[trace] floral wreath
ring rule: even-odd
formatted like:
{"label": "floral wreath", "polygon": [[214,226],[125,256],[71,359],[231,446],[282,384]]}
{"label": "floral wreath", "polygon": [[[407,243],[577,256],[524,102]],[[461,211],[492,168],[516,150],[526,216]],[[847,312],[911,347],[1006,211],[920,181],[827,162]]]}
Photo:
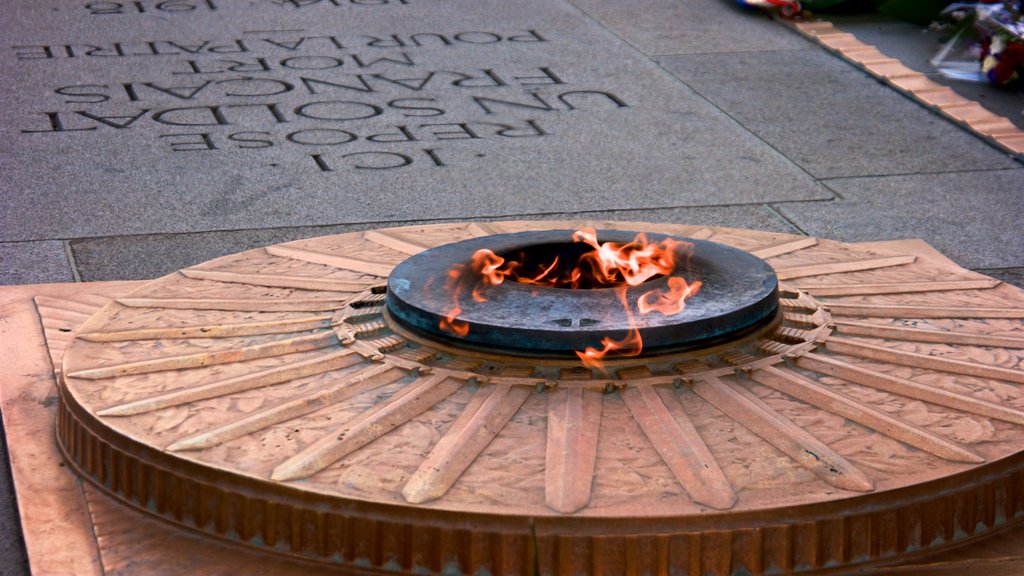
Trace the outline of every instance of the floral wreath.
{"label": "floral wreath", "polygon": [[933,61],[942,72],[946,72],[940,64],[951,46],[962,37],[971,39],[979,45],[978,57],[980,68],[980,78],[998,86],[1006,86],[1024,78],[1024,23],[1021,0],[1003,0],[983,2],[960,2],[951,4],[941,14],[955,23],[954,34],[940,53]]}

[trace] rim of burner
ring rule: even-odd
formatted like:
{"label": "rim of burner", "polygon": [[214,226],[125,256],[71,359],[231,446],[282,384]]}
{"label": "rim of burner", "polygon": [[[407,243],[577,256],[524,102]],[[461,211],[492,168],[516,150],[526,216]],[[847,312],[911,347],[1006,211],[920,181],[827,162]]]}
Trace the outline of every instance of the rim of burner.
{"label": "rim of burner", "polygon": [[[447,293],[437,288],[452,267],[469,262],[473,253],[485,247],[500,255],[537,246],[571,244],[573,230],[546,230],[484,236],[447,244],[413,255],[395,267],[388,279],[387,309],[394,322],[421,336],[459,346],[516,355],[574,357],[573,352],[591,346],[600,347],[602,338],[624,339],[629,329],[629,321],[613,288],[571,290],[532,286],[509,281],[487,288],[487,303],[466,302],[458,319],[469,324],[469,333],[460,339],[443,332],[438,325],[450,305]],[[702,280],[701,292],[688,300],[683,312],[673,315],[651,314],[635,317],[645,348],[654,353],[714,345],[718,341],[744,335],[771,322],[778,309],[778,280],[771,266],[747,252],[715,242],[664,234],[646,233],[652,243],[668,238],[689,244],[693,247],[679,258],[675,272],[626,289],[630,302],[651,289],[666,289],[669,277],[679,275],[688,281]],[[617,230],[597,230],[598,242],[631,242],[638,232]],[[593,318],[595,309],[602,311],[599,319]]]}
{"label": "rim of burner", "polygon": [[[511,361],[518,359],[527,359],[531,362],[543,365],[563,367],[578,367],[581,363],[576,355],[562,352],[547,352],[536,350],[507,348],[503,349],[469,343],[459,338],[440,336],[414,328],[395,318],[388,308],[384,306],[382,318],[389,328],[411,342],[444,350],[461,356],[488,359],[504,359]],[[633,366],[642,361],[661,361],[663,357],[676,357],[697,351],[701,357],[725,349],[732,349],[757,340],[777,329],[783,323],[782,310],[780,306],[756,323],[723,335],[706,339],[680,344],[655,347],[644,345],[642,352],[635,356],[617,356],[612,354],[602,359],[601,364],[609,368],[616,368]]]}

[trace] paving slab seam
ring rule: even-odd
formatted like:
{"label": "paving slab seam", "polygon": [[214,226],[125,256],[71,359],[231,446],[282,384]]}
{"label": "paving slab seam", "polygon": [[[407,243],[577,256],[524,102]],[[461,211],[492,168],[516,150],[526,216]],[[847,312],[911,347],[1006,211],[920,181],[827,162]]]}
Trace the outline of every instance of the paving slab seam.
{"label": "paving slab seam", "polygon": [[[285,225],[285,227],[225,229],[184,232],[158,232],[135,234],[123,234],[96,236],[83,236],[61,240],[69,242],[74,242],[115,238],[141,238],[155,236],[187,236],[203,234],[223,234],[274,230],[327,229],[342,227],[364,227],[368,229],[375,228],[379,225],[409,225],[463,221],[470,222],[481,222],[519,218],[578,216],[616,212],[637,213],[664,210],[682,210],[702,208],[731,208],[759,206],[768,206],[768,202],[736,202],[729,204],[684,204],[669,206],[646,206],[635,208],[611,208],[591,210],[564,210],[556,212],[526,212],[511,214],[460,217],[456,216],[441,218],[419,218],[411,220],[381,220],[354,222],[334,222],[327,224],[303,225]],[[843,198],[824,198],[808,200],[772,200],[770,204],[802,204],[812,202],[832,202]],[[829,189],[829,194],[836,194]]]}
{"label": "paving slab seam", "polygon": [[638,54],[648,58],[652,58],[646,54],[635,45],[629,41],[624,37],[607,26],[596,17],[581,6],[572,0],[568,0],[567,4],[571,6],[582,16],[593,24],[606,32],[619,41],[628,46]]}
{"label": "paving slab seam", "polygon": [[827,181],[832,179],[823,179],[818,182],[831,192],[835,196],[837,200],[842,201],[846,200],[845,196],[838,191],[830,185]]}
{"label": "paving slab seam", "polygon": [[[164,236],[182,236],[206,234],[249,232],[269,230],[316,229],[328,229],[341,226],[372,228],[381,225],[396,226],[463,221],[486,221],[512,219],[557,218],[564,216],[584,216],[590,214],[600,214],[612,212],[635,213],[669,210],[704,209],[764,206],[768,204],[762,201],[712,204],[687,204],[646,207],[617,207],[586,210],[573,210],[553,212],[537,212],[471,216],[465,217],[456,216],[432,218],[339,222],[310,225],[291,225],[266,227],[234,228],[182,231],[160,231],[124,234],[106,234],[68,237],[40,238],[4,241],[0,240],[0,244],[15,244],[52,241],[67,243],[70,251],[68,256],[77,282],[78,280],[77,263],[73,254],[72,242],[117,238]],[[771,200],[771,204],[782,204],[830,202],[842,198],[828,187],[827,191],[835,197],[814,199]],[[834,179],[843,179],[847,177],[821,179],[811,178],[816,182]]]}
{"label": "paving slab seam", "polygon": [[[919,176],[929,175],[934,176],[954,174],[975,174],[1005,172],[1015,172],[1023,169],[1018,167],[1011,168],[983,168],[968,170],[952,170],[920,171],[896,173],[842,176],[831,176],[818,179],[819,182],[826,184],[831,181],[872,179],[880,179],[896,177]],[[772,203],[795,202],[805,202],[807,201],[796,200],[792,201],[780,201]]]}
{"label": "paving slab seam", "polygon": [[[271,230],[314,229],[327,229],[343,226],[372,228],[383,225],[392,226],[402,226],[435,223],[464,222],[482,222],[513,219],[548,218],[556,219],[571,216],[585,216],[589,214],[602,214],[611,212],[624,213],[645,213],[674,210],[724,208],[768,206],[767,202],[738,202],[734,203],[687,205],[689,204],[648,207],[622,208],[612,208],[551,212],[519,213],[512,214],[462,217],[427,218],[408,220],[386,220],[351,222],[337,222],[326,224],[280,226],[253,228],[237,228],[202,230],[179,232],[155,232],[124,234],[112,234],[88,236],[78,236],[71,238],[41,239],[71,242],[119,238],[164,236],[187,236],[191,235],[248,232]],[[793,204],[831,202],[840,198],[782,200],[772,200],[770,204]],[[838,196],[829,188],[828,193]]]}
{"label": "paving slab seam", "polygon": [[[806,174],[813,181],[817,180],[814,175],[784,154],[769,142],[753,131],[705,96],[667,69],[657,60],[658,56],[647,54],[616,31],[608,27],[593,15],[574,2],[570,1],[571,5],[595,25],[601,28],[620,41],[657,66],[669,78],[686,87],[702,100],[709,105],[731,120],[739,127],[778,154],[795,167]],[[790,50],[771,50],[772,52],[795,51],[804,51],[802,48]],[[705,54],[717,54],[722,52],[709,52]],[[751,53],[755,51],[745,51]],[[671,55],[661,55],[667,57]]]}
{"label": "paving slab seam", "polygon": [[[671,77],[681,84],[689,89],[702,100],[728,118],[741,128],[780,156],[785,159],[819,185],[818,178],[804,167],[787,156],[773,144],[745,125],[738,119],[699,91],[665,68],[659,62],[652,60]],[[783,201],[778,202],[801,202],[805,200]],[[827,201],[833,200],[831,199],[824,199]],[[830,193],[832,192],[826,188]]]}
{"label": "paving slab seam", "polygon": [[811,236],[806,231],[789,218],[788,218],[773,206],[770,204],[764,204],[765,208],[772,214],[777,217],[783,220],[796,230],[801,234],[805,236]]}
{"label": "paving slab seam", "polygon": [[75,282],[82,282],[82,280],[72,248],[70,239],[66,239],[62,242],[71,272]]}
{"label": "paving slab seam", "polygon": [[1016,127],[1010,120],[989,111],[979,104],[956,93],[950,88],[941,85],[931,80],[923,73],[913,70],[895,58],[891,58],[873,46],[859,40],[852,34],[842,31],[830,22],[822,20],[788,21],[779,20],[798,33],[858,68],[929,110],[950,121],[993,146],[1009,154],[1019,162],[1024,162],[1024,131]]}
{"label": "paving slab seam", "polygon": [[656,61],[660,58],[667,58],[681,56],[695,56],[719,54],[750,54],[769,53],[798,52],[809,51],[812,47],[804,48],[772,48],[761,50],[728,50],[679,52],[669,53],[661,53],[646,55],[651,59]]}

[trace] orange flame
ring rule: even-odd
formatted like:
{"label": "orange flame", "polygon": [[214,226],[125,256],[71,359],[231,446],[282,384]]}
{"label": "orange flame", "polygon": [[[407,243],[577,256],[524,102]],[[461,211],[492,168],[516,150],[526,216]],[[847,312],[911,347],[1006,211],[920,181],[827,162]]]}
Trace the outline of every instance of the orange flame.
{"label": "orange flame", "polygon": [[699,280],[688,284],[683,277],[673,276],[668,279],[668,292],[657,289],[645,293],[639,297],[637,304],[638,311],[643,315],[653,311],[659,312],[665,315],[672,315],[682,312],[685,308],[685,300],[698,292],[702,284]]}
{"label": "orange flame", "polygon": [[595,231],[591,228],[584,228],[573,234],[574,241],[583,242],[592,246],[594,251],[581,256],[581,268],[584,263],[590,265],[593,276],[600,284],[617,285],[623,281],[630,286],[637,286],[657,275],[671,273],[674,267],[675,248],[680,243],[669,238],[655,244],[649,243],[645,234],[639,233],[632,242],[624,244],[612,242],[598,243]]}
{"label": "orange flame", "polygon": [[631,311],[627,298],[627,286],[619,286],[615,291],[626,312],[630,327],[626,337],[620,341],[616,341],[607,336],[602,339],[603,348],[599,350],[593,347],[588,347],[583,351],[575,352],[585,366],[604,371],[604,366],[602,360],[608,353],[615,352],[622,357],[633,357],[639,355],[642,350],[642,339]]}
{"label": "orange flame", "polygon": [[445,318],[440,321],[439,328],[458,337],[465,337],[469,332],[469,324],[456,318],[462,313],[462,308],[460,304],[461,293],[463,288],[462,275],[462,271],[461,267],[456,267],[448,271],[447,276],[446,287],[453,292],[453,306],[448,312]]}
{"label": "orange flame", "polygon": [[469,324],[456,318],[462,311],[462,307],[456,306],[449,312],[443,320],[441,320],[439,325],[441,329],[453,335],[462,338],[469,334]]}
{"label": "orange flame", "polygon": [[[506,273],[500,269],[505,260],[488,249],[481,249],[474,253],[471,260],[471,269],[477,274],[480,279],[480,283],[485,287],[501,284],[504,280]],[[472,294],[473,299],[477,302],[486,302],[487,300],[480,291],[480,286],[473,287]]]}
{"label": "orange flame", "polygon": [[457,318],[462,311],[461,300],[463,290],[470,287],[472,298],[477,302],[486,302],[485,289],[510,279],[520,283],[539,286],[580,289],[613,287],[625,310],[629,324],[629,331],[624,339],[616,341],[607,336],[602,341],[603,349],[591,347],[576,352],[584,365],[604,371],[603,360],[610,353],[627,358],[641,354],[643,342],[627,296],[628,287],[638,286],[655,277],[668,275],[667,290],[655,289],[644,293],[637,300],[637,309],[640,314],[655,312],[667,315],[677,314],[685,310],[685,300],[697,294],[701,286],[699,280],[689,283],[681,277],[670,275],[675,272],[677,253],[686,243],[668,238],[652,244],[642,232],[629,243],[605,242],[599,243],[594,228],[582,228],[573,234],[574,242],[585,243],[594,249],[579,256],[575,266],[568,270],[560,267],[557,255],[552,262],[530,272],[521,270],[524,263],[506,259],[485,248],[473,254],[470,263],[456,266],[448,272],[447,286],[453,296],[453,305],[439,325],[441,329],[458,337],[467,336],[469,325]]}

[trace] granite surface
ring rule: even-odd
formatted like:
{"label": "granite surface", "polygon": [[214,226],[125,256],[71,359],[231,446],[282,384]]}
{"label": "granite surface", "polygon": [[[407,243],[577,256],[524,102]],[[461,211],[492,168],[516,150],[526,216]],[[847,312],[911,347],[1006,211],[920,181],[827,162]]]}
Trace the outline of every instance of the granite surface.
{"label": "granite surface", "polygon": [[920,237],[962,266],[973,269],[985,269],[1024,266],[1024,236],[1019,223],[1024,210],[1024,174],[1019,170],[985,171],[829,180],[828,184],[842,199],[827,203],[807,203],[779,205],[778,210],[808,234],[850,242]]}
{"label": "granite surface", "polygon": [[[421,221],[310,227],[274,228],[177,234],[155,234],[90,238],[71,241],[71,247],[77,266],[84,272],[83,281],[94,281],[120,279],[137,280],[155,278],[216,257],[262,246],[304,238],[386,226],[425,223]],[[641,220],[655,222],[686,223],[796,233],[797,229],[774,209],[764,205],[739,205],[718,207],[670,208],[651,210],[594,211],[528,215],[533,219]]]}
{"label": "granite surface", "polygon": [[0,242],[0,285],[60,282],[72,282],[76,280],[69,262],[64,242],[49,240],[45,241],[15,242],[11,243]]}
{"label": "granite surface", "polygon": [[572,0],[575,4],[601,24],[646,55],[758,52],[807,48],[809,43],[795,34],[785,32],[764,13],[742,7],[736,2],[724,2],[720,0],[643,0],[636,2],[624,2],[613,0]]}
{"label": "granite surface", "polygon": [[707,54],[660,58],[661,65],[733,118],[817,178],[825,178],[1022,167],[1004,153],[979,143],[977,138],[876,81],[834,56],[816,48],[807,50],[735,54]]}

